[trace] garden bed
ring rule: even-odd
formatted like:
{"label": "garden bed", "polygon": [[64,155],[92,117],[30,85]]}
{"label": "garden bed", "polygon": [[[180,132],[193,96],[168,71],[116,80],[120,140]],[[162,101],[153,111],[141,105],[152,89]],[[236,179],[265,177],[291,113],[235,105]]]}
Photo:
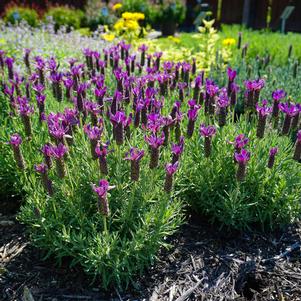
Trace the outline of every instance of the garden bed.
{"label": "garden bed", "polygon": [[[298,300],[300,295],[301,133],[299,96],[301,77],[297,61],[298,55],[291,50],[281,56],[285,65],[276,63],[271,52],[254,57],[250,47],[229,37],[221,50],[218,43],[220,34],[213,28],[213,21],[205,22],[196,37],[200,46],[182,57],[181,50],[173,58],[150,43],[122,34],[125,40],[115,44],[101,42],[98,35],[88,38],[74,32],[55,32],[53,27],[48,30],[4,26],[4,50],[0,51],[0,69],[2,76],[0,99],[2,106],[0,118],[4,125],[0,137],[0,196],[16,195],[13,200],[8,197],[0,201],[0,256],[2,265],[0,270],[1,300],[175,300]],[[140,19],[140,13],[127,13],[124,18]],[[86,48],[73,50],[76,41]],[[17,33],[16,46],[11,33]],[[174,44],[179,40],[169,37]],[[170,42],[172,51],[177,48]]]}
{"label": "garden bed", "polygon": [[191,216],[188,223],[181,228],[179,232],[170,239],[174,247],[170,250],[161,253],[156,264],[147,270],[143,277],[138,278],[134,286],[124,292],[115,290],[105,294],[84,274],[80,267],[68,268],[68,260],[64,260],[62,266],[58,267],[52,258],[42,261],[43,253],[31,245],[25,232],[25,228],[15,220],[15,215],[11,213],[5,216],[0,216],[1,221],[5,220],[14,223],[9,226],[0,226],[0,256],[1,260],[0,291],[1,300],[20,300],[28,288],[35,300],[98,300],[182,300],[186,293],[192,291],[187,300],[236,300],[299,300],[301,292],[301,267],[300,254],[301,224],[297,223],[281,231],[263,234],[258,232],[248,233],[228,232],[222,231],[206,223],[200,223],[197,217]]}

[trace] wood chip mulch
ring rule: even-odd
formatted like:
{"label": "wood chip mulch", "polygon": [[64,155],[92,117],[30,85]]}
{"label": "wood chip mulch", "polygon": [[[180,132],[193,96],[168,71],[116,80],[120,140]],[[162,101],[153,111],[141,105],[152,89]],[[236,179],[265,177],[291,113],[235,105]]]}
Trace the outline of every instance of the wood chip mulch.
{"label": "wood chip mulch", "polygon": [[87,300],[91,301],[114,300],[135,300],[166,301],[203,300],[209,301],[234,300],[261,300],[296,301],[301,300],[301,223],[297,223],[277,232],[265,234],[261,232],[245,233],[231,233],[216,228],[205,223],[199,223],[193,217],[171,240],[173,246],[170,250],[161,252],[157,261],[128,291],[124,292],[113,289],[109,292],[104,293],[84,275],[83,271],[77,267],[70,269],[68,265],[68,259],[59,267],[55,264],[53,259],[41,260],[44,254],[32,246],[25,232],[25,228],[17,222],[14,215],[8,214],[0,216],[0,300],[42,301],[47,300],[54,301]]}

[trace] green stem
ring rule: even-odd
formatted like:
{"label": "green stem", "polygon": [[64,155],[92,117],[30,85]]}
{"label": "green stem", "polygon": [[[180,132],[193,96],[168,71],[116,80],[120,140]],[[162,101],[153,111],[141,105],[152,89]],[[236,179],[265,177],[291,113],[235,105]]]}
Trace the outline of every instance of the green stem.
{"label": "green stem", "polygon": [[107,235],[108,234],[107,223],[107,219],[105,215],[103,215],[103,225],[104,231]]}

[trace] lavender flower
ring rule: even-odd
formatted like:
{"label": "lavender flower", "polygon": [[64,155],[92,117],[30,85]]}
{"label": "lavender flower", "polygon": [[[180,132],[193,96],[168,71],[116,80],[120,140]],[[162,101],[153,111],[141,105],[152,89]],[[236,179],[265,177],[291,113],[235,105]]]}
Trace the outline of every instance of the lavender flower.
{"label": "lavender flower", "polygon": [[20,146],[22,143],[22,139],[20,135],[18,134],[14,134],[12,135],[11,135],[9,143],[12,147],[14,155],[14,157],[18,167],[23,170],[24,168],[25,170],[25,162],[21,151]]}
{"label": "lavender flower", "polygon": [[32,129],[30,119],[30,115],[32,115],[34,111],[33,106],[30,105],[26,97],[19,97],[18,96],[17,101],[19,105],[19,110],[24,127],[25,133],[27,137],[30,137],[32,134]]}
{"label": "lavender flower", "polygon": [[235,147],[235,151],[238,153],[240,153],[241,149],[242,149],[248,144],[249,140],[244,134],[239,134],[239,135],[235,137],[234,145]]}
{"label": "lavender flower", "polygon": [[219,90],[218,86],[213,83],[213,81],[207,80],[206,81],[206,90],[205,109],[205,113],[211,115],[211,116],[214,115],[215,109],[215,99],[217,94]]}
{"label": "lavender flower", "polygon": [[278,148],[276,147],[274,147],[270,149],[269,154],[269,158],[267,166],[271,169],[274,165],[275,159],[276,154],[278,153]]}
{"label": "lavender flower", "polygon": [[52,154],[52,145],[50,143],[46,143],[41,149],[42,155],[43,153],[44,160],[49,170],[52,166],[52,162],[51,158]]}
{"label": "lavender flower", "polygon": [[187,86],[187,84],[183,82],[179,82],[178,84],[179,92],[179,98],[180,102],[183,102],[184,100],[184,91]]}
{"label": "lavender flower", "polygon": [[165,180],[164,189],[167,193],[170,193],[172,189],[173,183],[173,176],[176,171],[177,171],[179,163],[177,162],[173,163],[175,164],[170,163],[165,166],[166,174]]}
{"label": "lavender flower", "polygon": [[99,181],[99,186],[93,185],[93,191],[97,194],[99,198],[98,203],[98,211],[102,213],[105,217],[109,216],[109,206],[107,196],[108,191],[114,188],[116,186],[110,186],[108,181],[104,179],[103,179]]}
{"label": "lavender flower", "polygon": [[97,145],[97,141],[100,139],[103,129],[100,128],[96,126],[91,126],[89,123],[88,125],[84,125],[84,130],[85,132],[88,136],[90,140],[91,152],[92,158],[95,159],[98,157],[95,151],[95,149]]}
{"label": "lavender flower", "polygon": [[250,159],[250,153],[244,149],[242,149],[240,153],[235,153],[235,159],[238,164],[238,168],[237,170],[236,177],[238,181],[242,181],[245,179],[246,173],[246,167],[247,163]]}
{"label": "lavender flower", "polygon": [[255,109],[255,106],[256,104],[259,100],[260,92],[264,86],[265,85],[265,81],[263,79],[259,79],[257,80],[249,81],[251,80],[245,81],[245,86],[247,90],[246,95],[246,101],[245,105],[247,109]]}
{"label": "lavender flower", "polygon": [[211,151],[211,142],[212,138],[215,134],[216,133],[216,129],[214,126],[210,126],[206,127],[205,124],[201,124],[199,132],[201,133],[199,134],[205,138],[204,145],[205,158],[206,157],[210,157]]}
{"label": "lavender flower", "polygon": [[8,57],[5,59],[5,63],[8,69],[8,76],[10,80],[13,80],[14,76],[14,69],[13,71],[14,59],[9,57]]}
{"label": "lavender flower", "polygon": [[148,49],[148,47],[144,44],[142,44],[138,49],[141,53],[140,65],[143,67],[145,64],[145,60],[146,52]]}
{"label": "lavender flower", "polygon": [[95,126],[96,126],[98,122],[97,117],[97,115],[101,113],[101,108],[97,103],[86,101],[85,106],[85,107],[87,111],[90,115],[92,124]]}
{"label": "lavender flower", "polygon": [[147,129],[153,133],[155,133],[154,134],[158,132],[164,124],[165,122],[163,117],[159,114],[155,113],[150,113],[152,114],[147,115]]}
{"label": "lavender flower", "polygon": [[283,90],[276,90],[272,92],[273,103],[273,107],[272,116],[274,117],[278,117],[279,113],[279,101],[285,97],[286,95],[285,91]]}
{"label": "lavender flower", "polygon": [[196,120],[198,115],[198,111],[200,110],[201,106],[196,104],[196,101],[194,100],[190,100],[189,102],[188,100],[189,109],[187,113],[188,119],[187,133],[187,137],[190,138],[192,137],[194,131],[195,123]]}
{"label": "lavender flower", "polygon": [[54,158],[55,158],[56,162],[56,166],[57,174],[59,178],[64,178],[66,175],[66,169],[64,159],[64,157],[68,150],[66,146],[63,144],[61,143],[57,146],[52,146],[51,149],[51,153]]}
{"label": "lavender flower", "polygon": [[182,135],[178,144],[174,144],[173,142],[171,149],[172,155],[172,162],[173,164],[179,161],[180,157],[184,150],[184,138]]}
{"label": "lavender flower", "polygon": [[107,159],[106,159],[108,152],[108,143],[104,143],[98,142],[96,148],[95,147],[95,152],[97,155],[99,159],[99,161],[100,171],[103,173],[101,174],[107,175],[108,173]]}
{"label": "lavender flower", "polygon": [[34,166],[35,170],[40,174],[41,174],[42,179],[42,183],[44,188],[47,192],[49,196],[51,196],[53,195],[53,191],[52,182],[49,178],[48,175],[48,168],[46,164],[45,163],[41,163]]}
{"label": "lavender flower", "polygon": [[124,141],[124,128],[126,125],[127,119],[125,113],[122,111],[117,111],[115,115],[111,114],[110,119],[112,123],[114,128],[114,132],[117,145],[122,145]]}
{"label": "lavender flower", "polygon": [[257,132],[257,137],[259,138],[263,138],[264,136],[265,129],[266,125],[266,120],[268,115],[272,112],[272,108],[271,107],[267,107],[268,102],[267,100],[263,100],[262,102],[262,106],[260,106],[257,102],[256,106],[256,110],[258,113],[259,121],[258,119]]}
{"label": "lavender flower", "polygon": [[219,126],[222,127],[226,125],[227,111],[227,109],[230,103],[229,100],[226,89],[221,89],[221,93],[220,94],[217,102],[218,106],[218,118]]}
{"label": "lavender flower", "polygon": [[149,144],[151,152],[151,157],[149,167],[151,169],[153,169],[157,167],[159,163],[159,148],[163,145],[165,138],[164,133],[162,133],[161,137],[158,137],[157,135],[153,134],[149,135],[151,136],[145,136],[145,141]]}
{"label": "lavender flower", "polygon": [[237,75],[237,71],[232,69],[229,66],[227,70],[228,80],[227,94],[230,98],[232,91],[232,86]]}
{"label": "lavender flower", "polygon": [[295,115],[292,120],[291,128],[294,129],[298,128],[299,121],[300,117],[301,109],[301,104],[297,103],[299,104],[296,104],[296,107],[297,111]]}
{"label": "lavender flower", "polygon": [[139,180],[140,170],[140,160],[143,158],[144,154],[144,150],[140,150],[132,147],[128,153],[126,153],[126,157],[125,160],[130,160],[131,162],[131,180],[133,181],[137,181]]}
{"label": "lavender flower", "polygon": [[105,87],[101,88],[96,88],[94,91],[94,93],[96,97],[96,99],[98,103],[101,107],[102,108],[104,104],[103,100],[107,90],[107,88]]}
{"label": "lavender flower", "polygon": [[286,114],[285,117],[282,130],[282,135],[287,135],[289,132],[290,131],[292,118],[298,113],[298,109],[294,104],[290,103],[280,103],[279,105],[279,109],[284,113]]}
{"label": "lavender flower", "polygon": [[27,68],[29,74],[31,74],[31,69],[29,57],[31,52],[31,49],[26,48],[25,50],[24,48],[24,61],[25,65]]}

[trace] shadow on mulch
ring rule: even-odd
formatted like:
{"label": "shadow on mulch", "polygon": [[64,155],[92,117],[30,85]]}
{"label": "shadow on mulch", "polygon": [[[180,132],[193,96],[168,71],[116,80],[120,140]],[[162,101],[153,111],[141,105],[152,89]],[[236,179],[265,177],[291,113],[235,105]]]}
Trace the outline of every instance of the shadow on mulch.
{"label": "shadow on mulch", "polygon": [[92,284],[90,279],[84,275],[83,271],[78,267],[69,269],[67,259],[60,268],[56,266],[53,259],[42,260],[43,254],[31,245],[25,233],[25,228],[14,219],[17,208],[12,207],[10,212],[1,210],[3,202],[0,201],[0,257],[0,300],[21,300],[25,290],[29,289],[35,301],[40,300],[62,301],[67,300],[149,300],[153,301],[216,300],[301,300],[301,258],[300,254],[301,224],[297,223],[277,232],[269,233],[244,233],[221,231],[216,227],[200,221],[194,216],[190,216],[188,223],[181,228],[179,232],[169,240],[173,246],[169,251],[162,251],[156,263],[140,277],[132,288],[126,292],[119,292],[115,290],[106,294]]}

